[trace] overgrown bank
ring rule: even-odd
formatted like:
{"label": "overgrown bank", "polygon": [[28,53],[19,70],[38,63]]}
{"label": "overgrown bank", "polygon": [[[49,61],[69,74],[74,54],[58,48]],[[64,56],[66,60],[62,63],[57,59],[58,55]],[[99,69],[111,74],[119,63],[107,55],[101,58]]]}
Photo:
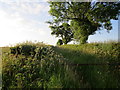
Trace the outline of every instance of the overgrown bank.
{"label": "overgrown bank", "polygon": [[120,87],[120,68],[120,43],[93,43],[93,44],[75,45],[66,45],[60,46],[55,48],[55,51],[60,53],[66,58],[67,58],[69,62],[71,62],[73,63],[69,66],[71,67],[75,67],[74,72],[78,72],[77,73],[79,76],[79,80],[82,82],[83,86],[82,86],[83,88],[85,84],[85,87],[98,88],[102,87],[103,88],[112,88],[116,87],[116,88]]}
{"label": "overgrown bank", "polygon": [[67,64],[64,62],[65,58],[58,54],[52,49],[54,47],[43,45],[45,46],[38,45],[40,46],[32,45],[27,45],[24,44],[9,48],[3,48],[2,65],[3,66],[2,69],[3,69],[2,74],[3,77],[2,78],[3,81],[2,86],[8,89],[9,88],[56,88],[79,87],[78,82],[76,81],[75,75],[69,74],[69,73],[73,71],[69,69]]}
{"label": "overgrown bank", "polygon": [[120,80],[119,75],[120,77],[119,63],[120,65],[119,56],[120,44],[118,43],[104,44],[99,44],[94,44],[74,45],[65,45],[57,47],[42,45],[36,45],[26,44],[28,45],[22,44],[14,47],[10,49],[11,48],[3,48],[3,55],[2,57],[3,63],[2,67],[3,71],[2,73],[3,77],[3,87],[12,88],[119,88],[120,86],[119,82]]}

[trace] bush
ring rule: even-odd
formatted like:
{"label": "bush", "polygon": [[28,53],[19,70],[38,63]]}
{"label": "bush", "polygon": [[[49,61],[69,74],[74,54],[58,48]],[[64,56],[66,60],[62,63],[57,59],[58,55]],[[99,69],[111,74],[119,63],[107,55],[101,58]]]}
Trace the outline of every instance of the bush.
{"label": "bush", "polygon": [[63,45],[63,42],[60,38],[57,43],[57,45]]}
{"label": "bush", "polygon": [[[11,54],[14,54],[19,53],[19,56],[16,58],[12,57],[12,55],[10,55],[3,53],[2,60],[3,60],[2,67],[3,65],[2,72],[2,76],[3,81],[2,83],[3,87],[10,88],[112,88],[119,88],[120,86],[119,82],[120,80],[120,73],[119,64],[120,66],[119,56],[120,44],[99,44],[95,43],[97,44],[92,44],[72,45],[63,45],[59,47],[46,46],[42,47],[31,45],[22,45],[16,46],[11,48]],[[93,66],[77,65],[80,64],[92,64],[97,63],[99,64],[104,63],[108,65],[98,66]],[[57,53],[62,53],[62,56],[61,54]],[[28,55],[28,57],[25,56]]]}
{"label": "bush", "polygon": [[20,46],[21,50],[21,54],[26,56],[30,56],[32,53],[34,56],[36,47],[31,45],[22,45]]}
{"label": "bush", "polygon": [[13,55],[17,54],[21,54],[21,50],[19,46],[15,46],[17,47],[11,47],[10,50],[11,50],[11,54],[15,54]]}
{"label": "bush", "polygon": [[[12,58],[10,57],[6,58],[6,56],[3,56],[3,62],[6,64],[3,64],[3,87],[10,88],[25,88],[29,87],[36,88],[47,88],[48,86],[50,87],[48,82],[51,82],[51,77],[55,74],[59,72],[59,68],[60,63],[59,58],[60,60],[60,56],[55,53],[52,49],[52,47],[37,47],[29,45],[22,45],[14,47],[11,48],[11,52],[12,54],[16,54],[17,53],[16,51],[19,46],[21,52],[17,58]],[[27,55],[29,55],[28,56],[32,54],[30,53],[34,53],[33,58],[31,57],[22,57]],[[9,58],[9,64],[7,60],[7,59]]]}
{"label": "bush", "polygon": [[21,45],[13,47],[10,48],[11,52],[11,54],[18,55],[19,55],[22,54],[20,55],[31,56],[29,55],[34,56],[35,54],[35,52],[36,46],[30,45]]}

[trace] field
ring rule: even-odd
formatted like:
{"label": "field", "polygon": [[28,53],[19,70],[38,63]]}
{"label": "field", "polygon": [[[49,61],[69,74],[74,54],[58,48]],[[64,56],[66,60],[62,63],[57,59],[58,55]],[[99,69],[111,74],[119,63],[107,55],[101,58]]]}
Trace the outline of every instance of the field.
{"label": "field", "polygon": [[2,86],[6,88],[120,88],[120,59],[119,61],[120,55],[120,43],[116,43],[114,42],[112,43],[95,43],[79,45],[70,45],[54,46],[46,45],[38,43],[39,44],[27,43],[19,44],[13,47],[3,47],[2,50]]}

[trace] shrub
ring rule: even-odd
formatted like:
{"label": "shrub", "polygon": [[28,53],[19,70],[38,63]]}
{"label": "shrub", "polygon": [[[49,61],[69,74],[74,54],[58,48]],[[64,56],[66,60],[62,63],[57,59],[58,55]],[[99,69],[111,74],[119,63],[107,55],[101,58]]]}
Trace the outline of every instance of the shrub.
{"label": "shrub", "polygon": [[13,55],[17,54],[21,54],[21,51],[19,46],[15,46],[17,47],[12,47],[10,48],[11,52],[11,54],[15,54]]}
{"label": "shrub", "polygon": [[10,48],[11,52],[11,54],[17,55],[20,54],[18,55],[22,54],[20,55],[30,56],[31,54],[32,58],[35,54],[35,52],[36,46],[30,45],[20,45],[18,46],[12,47]]}
{"label": "shrub", "polygon": [[[55,74],[59,72],[59,61],[60,57],[53,51],[51,47],[36,47],[29,45],[22,45],[15,47],[11,48],[11,50],[12,54],[16,54],[17,47],[19,47],[21,52],[19,56],[20,57],[14,58],[9,57],[7,58],[6,57],[6,56],[3,56],[4,65],[3,66],[3,87],[10,88],[25,88],[29,87],[36,88],[34,87],[44,88],[42,87],[47,88],[48,85],[51,80],[51,77]],[[29,55],[28,56],[32,54],[30,53],[34,53],[33,58],[31,57],[22,57],[27,55]],[[10,64],[6,59],[9,59]],[[5,62],[6,61],[6,64]]]}
{"label": "shrub", "polygon": [[36,47],[31,45],[22,45],[20,46],[21,50],[21,54],[26,56],[30,56],[32,52],[33,56],[35,53],[35,51],[34,51]]}
{"label": "shrub", "polygon": [[57,45],[62,45],[63,43],[63,42],[60,38],[57,43]]}

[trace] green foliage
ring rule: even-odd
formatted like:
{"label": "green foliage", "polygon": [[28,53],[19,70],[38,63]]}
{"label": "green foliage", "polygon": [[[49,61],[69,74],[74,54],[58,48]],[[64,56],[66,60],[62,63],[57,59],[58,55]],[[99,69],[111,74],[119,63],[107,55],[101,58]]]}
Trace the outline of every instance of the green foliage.
{"label": "green foliage", "polygon": [[21,50],[21,54],[26,56],[31,55],[31,53],[35,54],[35,49],[36,47],[35,46],[27,45],[23,45],[19,46]]}
{"label": "green foliage", "polygon": [[56,35],[56,37],[61,37],[64,44],[66,44],[72,40],[73,38],[73,34],[69,24],[65,23],[61,23],[63,24],[59,26],[55,25],[56,26],[50,26],[50,27],[52,31],[51,35],[52,33],[52,35]]}
{"label": "green foliage", "polygon": [[[72,79],[71,79],[67,77],[71,74],[65,73],[68,67],[65,65],[63,65],[65,62],[63,57],[55,52],[54,51],[51,46],[37,47],[36,46],[35,50],[31,51],[34,46],[24,45],[19,45],[21,46],[16,46],[13,48],[20,47],[21,47],[22,53],[18,54],[17,58],[16,56],[15,58],[11,53],[7,54],[6,54],[8,51],[4,53],[2,57],[3,59],[3,69],[2,73],[3,77],[2,76],[3,84],[2,82],[3,87],[6,87],[7,89],[12,88],[58,88],[69,87],[70,84],[74,83],[77,85],[78,85],[77,82],[72,82]],[[68,86],[68,84],[63,84],[64,80],[69,83],[69,80],[71,80],[71,82]],[[35,51],[34,57],[31,57],[31,54],[28,52],[32,52]],[[55,81],[57,80],[57,77],[59,81]],[[74,87],[74,85],[70,86],[73,87]],[[12,50],[11,48],[10,50]],[[55,86],[54,84],[55,82]]]}
{"label": "green foliage", "polygon": [[[63,45],[56,48],[55,47],[55,51],[59,52],[60,53],[72,63],[71,67],[74,67],[74,69],[78,76],[79,80],[81,80],[81,87],[94,88],[119,88],[120,86],[119,82],[120,80],[120,76],[119,78],[120,73],[120,69],[119,67],[120,63],[119,59],[120,53],[120,43],[93,43],[93,44],[75,45]],[[79,64],[81,65],[78,65]],[[96,65],[97,64],[99,65]]]}
{"label": "green foliage", "polygon": [[[2,86],[8,89],[11,88],[62,88],[119,88],[120,86],[120,82],[119,84],[120,78],[120,73],[119,69],[120,61],[119,62],[120,43],[103,43],[105,44],[99,43],[90,43],[92,44],[74,45],[62,45],[58,47],[48,46],[38,46],[34,44],[29,46],[27,43],[27,45],[23,44],[12,47],[13,49],[7,48],[3,48],[2,63]],[[13,54],[15,53],[7,53],[10,51],[16,48],[17,47],[24,47],[24,54],[22,53],[18,54],[16,58]],[[29,52],[33,52],[34,54],[26,54],[30,49],[31,51]],[[87,64],[102,64],[100,65],[86,65]],[[31,48],[34,47],[34,49]],[[33,55],[33,57],[30,56]]]}
{"label": "green foliage", "polygon": [[63,43],[63,42],[60,38],[57,43],[57,45],[62,45]]}
{"label": "green foliage", "polygon": [[[73,2],[69,1],[67,2],[49,2],[50,6],[50,8],[49,12],[52,17],[53,15],[53,19],[47,23],[51,24],[50,25],[51,31],[52,29],[52,34],[60,37],[61,37],[63,41],[63,39],[67,40],[69,43],[72,39],[73,41],[73,38],[81,43],[86,43],[87,40],[89,35],[95,34],[95,31],[103,29],[103,28],[107,30],[111,30],[112,28],[111,20],[118,20],[118,19],[120,12],[120,2],[93,2]],[[70,35],[65,36],[66,32],[67,31],[68,35],[70,31]],[[66,39],[65,37],[69,38],[69,40]],[[64,27],[64,23],[66,24]],[[66,27],[67,24],[67,29]],[[64,38],[63,37],[64,35]],[[66,43],[67,45],[67,42]]]}
{"label": "green foliage", "polygon": [[50,81],[48,85],[48,89],[49,87],[56,88],[62,88],[62,84],[60,78],[61,77],[56,77],[54,74],[50,79]]}
{"label": "green foliage", "polygon": [[20,45],[18,46],[9,48],[11,49],[11,54],[18,55],[18,54],[21,55],[19,54],[27,56],[32,56],[32,58],[35,54],[35,52],[36,46],[30,45]]}
{"label": "green foliage", "polygon": [[83,44],[86,43],[87,39],[88,41],[88,36],[92,34],[94,34],[95,30],[96,32],[97,27],[93,26],[91,22],[88,21],[84,22],[86,21],[81,22],[76,20],[72,20],[74,21],[71,21],[71,27],[74,33],[74,39],[77,39],[75,40],[81,43],[79,44]]}
{"label": "green foliage", "polygon": [[11,54],[15,54],[13,55],[17,54],[20,54],[21,52],[20,48],[18,46],[10,48],[11,50]]}

